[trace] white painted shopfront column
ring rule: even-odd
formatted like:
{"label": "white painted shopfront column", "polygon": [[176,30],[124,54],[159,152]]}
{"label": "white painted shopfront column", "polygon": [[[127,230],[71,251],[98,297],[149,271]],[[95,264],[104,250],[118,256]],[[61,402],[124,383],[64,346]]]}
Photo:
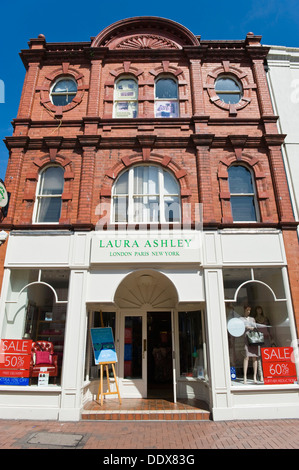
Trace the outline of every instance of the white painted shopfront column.
{"label": "white painted shopfront column", "polygon": [[210,376],[213,410],[213,419],[226,419],[228,416],[228,411],[231,406],[230,399],[230,382],[229,363],[226,324],[226,318],[224,302],[223,280],[222,269],[204,269],[206,296],[207,333],[208,338],[210,361]]}
{"label": "white painted shopfront column", "polygon": [[64,421],[75,421],[80,419],[82,400],[81,398],[85,355],[87,317],[85,301],[85,297],[87,274],[87,270],[72,270],[70,275],[69,294],[69,300],[65,335],[64,352],[64,358],[62,376],[61,408],[59,414],[59,420]]}

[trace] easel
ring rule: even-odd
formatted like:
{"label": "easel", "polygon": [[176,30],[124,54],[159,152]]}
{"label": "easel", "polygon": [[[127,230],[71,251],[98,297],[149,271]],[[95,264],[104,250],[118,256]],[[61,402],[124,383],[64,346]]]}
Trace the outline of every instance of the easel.
{"label": "easel", "polygon": [[[100,394],[101,396],[101,405],[103,405],[103,399],[105,395],[119,394],[118,395],[118,396],[120,404],[121,404],[121,399],[118,386],[115,370],[115,366],[114,366],[116,362],[107,362],[105,363],[100,363],[100,383],[97,396],[97,402],[99,399]],[[111,365],[112,366],[113,374],[117,391],[115,392],[111,392],[110,386],[109,373],[109,365]],[[103,382],[104,378],[103,375],[103,369],[105,365],[105,367],[108,387],[108,392],[103,393]],[[102,311],[100,311],[100,314],[101,326],[104,327],[103,317],[102,315]]]}
{"label": "easel", "polygon": [[[109,362],[105,363],[100,363],[100,383],[97,398],[98,401],[101,394],[101,405],[103,405],[103,399],[105,395],[119,394],[118,395],[118,396],[120,404],[121,404],[121,399],[120,395],[114,366],[115,362]],[[113,392],[112,393],[110,388],[109,371],[109,365],[111,364],[113,372],[116,387],[117,391]],[[104,381],[103,372],[104,367],[105,365],[108,388],[108,392],[103,392],[103,379]]]}

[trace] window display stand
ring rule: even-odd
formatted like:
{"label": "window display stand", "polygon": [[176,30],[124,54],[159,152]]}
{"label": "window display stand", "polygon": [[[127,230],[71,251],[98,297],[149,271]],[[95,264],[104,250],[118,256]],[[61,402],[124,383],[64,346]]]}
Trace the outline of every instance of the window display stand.
{"label": "window display stand", "polygon": [[[97,401],[98,401],[100,396],[101,396],[101,405],[103,405],[103,399],[105,395],[108,395],[117,394],[119,399],[120,405],[121,403],[121,399],[120,395],[114,366],[115,362],[109,362],[105,363],[101,363],[100,366],[100,383],[97,397]],[[113,374],[117,391],[112,392],[110,387],[109,370],[109,365],[111,365],[112,366]],[[105,365],[106,374],[107,378],[108,392],[103,392],[103,386],[104,376],[103,378],[104,372],[104,367]]]}

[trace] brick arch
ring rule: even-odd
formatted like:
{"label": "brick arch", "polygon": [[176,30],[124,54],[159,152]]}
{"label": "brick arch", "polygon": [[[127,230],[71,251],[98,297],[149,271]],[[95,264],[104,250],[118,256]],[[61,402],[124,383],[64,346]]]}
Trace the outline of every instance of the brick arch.
{"label": "brick arch", "polygon": [[62,154],[58,153],[56,149],[50,149],[49,153],[41,157],[37,157],[33,159],[32,164],[36,167],[37,167],[36,171],[39,173],[44,167],[50,164],[54,164],[62,166],[67,173],[72,173],[72,162],[69,158],[62,155]]}
{"label": "brick arch", "polygon": [[120,66],[113,70],[110,70],[110,74],[116,79],[120,78],[121,75],[127,75],[125,74],[132,75],[138,82],[138,77],[143,74],[143,70],[132,66],[130,61],[124,61]]}
{"label": "brick arch", "polygon": [[223,171],[226,167],[226,169],[234,163],[238,162],[241,166],[243,164],[248,167],[254,172],[255,178],[259,178],[264,177],[264,173],[263,166],[259,159],[256,157],[244,152],[241,156],[235,154],[235,153],[224,157],[220,160],[218,168],[218,174],[224,174],[225,170]]}
{"label": "brick arch", "polygon": [[179,68],[173,65],[171,65],[169,61],[162,61],[162,63],[156,67],[152,69],[149,73],[154,76],[155,80],[159,75],[163,74],[167,74],[172,75],[176,78],[178,78],[181,74],[181,79],[185,81],[185,78],[182,70]]}
{"label": "brick arch", "polygon": [[228,168],[232,165],[236,163],[244,166],[251,170],[253,175],[256,191],[256,197],[259,205],[260,219],[263,223],[270,219],[269,198],[266,186],[266,179],[264,170],[261,161],[256,157],[243,152],[241,156],[234,154],[229,155],[222,158],[219,163],[218,168],[219,196],[221,204],[222,216],[222,222],[227,223],[232,223],[233,221],[230,203],[230,194],[228,180]]}
{"label": "brick arch", "polygon": [[130,155],[125,156],[106,172],[100,194],[103,197],[111,197],[112,191],[112,186],[120,174],[120,173],[134,165],[141,164],[151,164],[159,165],[169,170],[178,181],[180,186],[181,197],[184,198],[191,196],[187,175],[187,172],[174,162],[169,156],[152,152],[148,157],[147,153]]}

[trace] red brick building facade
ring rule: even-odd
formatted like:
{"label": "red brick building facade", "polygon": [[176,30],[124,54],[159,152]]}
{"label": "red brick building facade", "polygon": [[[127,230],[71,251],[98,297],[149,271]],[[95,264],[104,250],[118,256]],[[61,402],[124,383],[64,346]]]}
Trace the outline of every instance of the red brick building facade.
{"label": "red brick building facade", "polygon": [[[277,117],[273,113],[264,67],[268,49],[260,44],[261,38],[249,32],[244,40],[228,41],[205,40],[175,22],[159,18],[143,17],[120,21],[106,28],[90,41],[79,43],[48,43],[43,35],[29,41],[29,48],[20,52],[26,73],[18,114],[14,122],[14,134],[4,140],[10,154],[5,183],[10,199],[7,217],[2,220],[2,229],[12,232],[16,239],[26,232],[50,235],[53,231],[80,235],[93,232],[104,219],[108,228],[122,220],[115,218],[105,212],[116,194],[113,189],[122,174],[138,166],[160,168],[177,181],[180,195],[181,222],[185,221],[191,206],[191,227],[195,224],[195,208],[200,202],[203,206],[203,231],[206,241],[213,235],[244,234],[256,236],[250,245],[236,239],[234,249],[244,251],[243,263],[233,257],[221,263],[221,268],[254,268],[285,266],[284,283],[289,278],[292,304],[297,324],[299,320],[298,264],[299,256],[297,234],[280,148],[285,138],[277,132]],[[59,217],[54,225],[37,218],[38,190],[42,173],[51,166],[63,168],[63,187]],[[262,262],[258,255],[251,259],[252,250],[261,253],[268,242],[258,236],[279,234],[285,253],[283,263],[275,257]],[[242,166],[251,175],[252,191],[234,192],[229,184],[229,168]],[[235,218],[232,209],[232,198],[245,196],[254,200],[255,214],[252,220]],[[60,79],[75,83],[75,95],[62,105],[54,100],[54,89]],[[177,94],[156,95],[160,78],[175,84]],[[29,259],[23,265],[9,259],[5,268],[32,267]],[[228,89],[217,90],[218,78],[231,81]],[[118,97],[117,85],[122,79],[129,88]],[[223,96],[239,93],[239,97],[230,101]],[[42,269],[50,266],[49,260],[36,265]],[[211,266],[218,269],[220,260],[216,257]],[[210,408],[218,409],[217,398]]]}

